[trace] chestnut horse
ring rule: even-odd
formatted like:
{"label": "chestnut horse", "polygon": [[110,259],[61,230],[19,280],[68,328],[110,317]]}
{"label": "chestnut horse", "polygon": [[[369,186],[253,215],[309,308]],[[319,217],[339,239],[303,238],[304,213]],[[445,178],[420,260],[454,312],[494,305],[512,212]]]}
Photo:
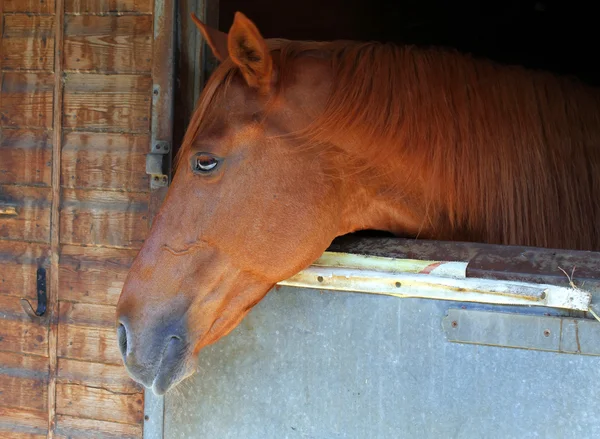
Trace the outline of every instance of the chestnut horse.
{"label": "chestnut horse", "polygon": [[194,372],[198,351],[229,333],[277,282],[287,279],[308,266],[324,252],[336,236],[367,228],[418,238],[600,250],[600,92],[575,80],[493,63],[446,50],[361,42],[304,42],[264,39],[251,21],[238,12],[228,35],[210,28],[193,18],[220,64],[206,84],[183,141],[172,185],[126,280],[117,308],[119,346],[131,377],[160,395]]}

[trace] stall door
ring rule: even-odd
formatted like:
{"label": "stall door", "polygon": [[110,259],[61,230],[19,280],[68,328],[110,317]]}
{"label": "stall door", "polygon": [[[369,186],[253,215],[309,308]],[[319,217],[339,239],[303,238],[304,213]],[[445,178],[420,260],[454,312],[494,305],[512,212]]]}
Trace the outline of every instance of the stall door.
{"label": "stall door", "polygon": [[0,65],[1,71],[0,122],[0,438],[85,437],[142,438],[144,419],[144,391],[128,378],[120,360],[114,329],[115,307],[127,270],[148,233],[150,221],[165,192],[160,166],[152,176],[146,175],[146,155],[160,149],[159,160],[170,152],[170,82],[172,39],[172,2],[145,0],[0,0]]}

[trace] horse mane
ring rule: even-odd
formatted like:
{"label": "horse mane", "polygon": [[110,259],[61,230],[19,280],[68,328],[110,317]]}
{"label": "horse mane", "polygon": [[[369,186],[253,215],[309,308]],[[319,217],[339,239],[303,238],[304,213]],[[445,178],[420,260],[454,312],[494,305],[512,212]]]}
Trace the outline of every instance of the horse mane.
{"label": "horse mane", "polygon": [[[575,79],[515,66],[506,66],[445,49],[345,41],[323,43],[268,39],[279,73],[279,86],[284,88],[287,78],[293,77],[294,63],[303,55],[318,53],[326,55],[331,61],[333,85],[324,112],[304,131],[296,134],[307,143],[330,144],[337,138],[355,139],[352,153],[374,168],[400,158],[410,165],[415,179],[426,182],[427,217],[436,238],[477,240],[489,243],[600,250],[600,92]],[[227,58],[212,74],[199,100],[178,156],[178,162],[186,154],[202,126],[216,117],[215,109],[238,72],[232,61]]]}

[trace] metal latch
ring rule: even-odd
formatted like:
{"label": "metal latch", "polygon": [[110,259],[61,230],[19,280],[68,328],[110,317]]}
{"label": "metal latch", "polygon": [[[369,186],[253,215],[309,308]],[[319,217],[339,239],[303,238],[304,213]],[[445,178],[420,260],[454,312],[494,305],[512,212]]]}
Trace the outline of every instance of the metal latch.
{"label": "metal latch", "polygon": [[165,160],[170,152],[170,143],[166,141],[156,141],[152,146],[152,152],[146,155],[146,172],[150,177],[150,189],[156,189],[168,186],[169,182],[168,176],[165,171],[167,160]]}

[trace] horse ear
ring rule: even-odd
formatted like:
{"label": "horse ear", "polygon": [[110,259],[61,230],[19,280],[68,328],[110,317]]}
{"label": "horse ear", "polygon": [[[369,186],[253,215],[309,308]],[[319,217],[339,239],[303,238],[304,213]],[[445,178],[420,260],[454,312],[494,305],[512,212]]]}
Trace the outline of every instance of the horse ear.
{"label": "horse ear", "polygon": [[240,69],[249,86],[258,89],[264,93],[268,93],[271,85],[273,72],[273,62],[270,52],[264,39],[253,22],[240,12],[236,12],[233,24],[228,35],[228,49],[229,55],[233,61]]}
{"label": "horse ear", "polygon": [[228,37],[227,34],[216,29],[210,27],[205,24],[192,12],[191,15],[192,19],[202,34],[217,60],[221,62],[228,57],[227,42]]}

